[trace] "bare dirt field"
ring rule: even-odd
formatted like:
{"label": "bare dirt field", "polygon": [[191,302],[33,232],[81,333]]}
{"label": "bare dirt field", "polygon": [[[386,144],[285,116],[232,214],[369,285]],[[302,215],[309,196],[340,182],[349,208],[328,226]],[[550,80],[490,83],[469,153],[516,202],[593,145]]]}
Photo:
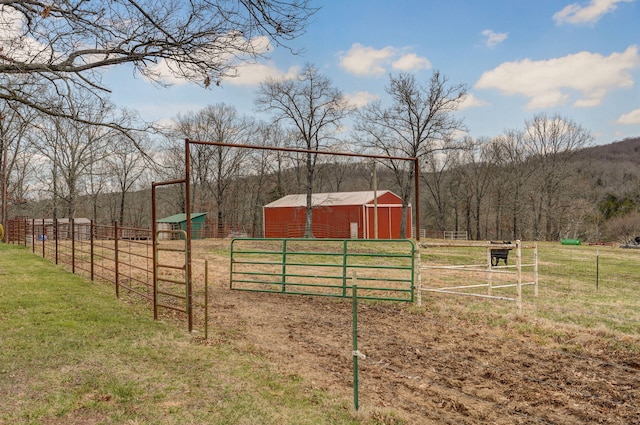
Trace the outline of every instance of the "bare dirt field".
{"label": "bare dirt field", "polygon": [[[493,302],[440,296],[427,299],[423,308],[408,303],[378,302],[360,302],[358,307],[359,349],[367,358],[359,361],[360,410],[386,424],[640,424],[640,354],[632,348],[639,345],[638,337],[545,322],[526,313],[517,314],[515,308],[505,316],[486,312],[470,313],[472,303]],[[209,323],[211,344],[232,339],[243,343],[270,359],[280,372],[303,377],[315,388],[331,391],[353,405],[352,302],[346,299],[255,293],[228,289],[228,256],[216,255],[214,245],[194,249],[194,277],[202,282],[202,260],[208,257],[210,270]]]}

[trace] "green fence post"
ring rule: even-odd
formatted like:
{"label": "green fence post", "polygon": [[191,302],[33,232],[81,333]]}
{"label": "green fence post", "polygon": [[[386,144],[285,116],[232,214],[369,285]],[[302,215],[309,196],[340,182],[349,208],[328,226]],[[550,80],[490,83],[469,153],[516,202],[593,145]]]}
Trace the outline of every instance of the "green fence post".
{"label": "green fence post", "polygon": [[205,272],[204,276],[205,284],[205,289],[204,287],[205,295],[204,306],[205,312],[204,335],[204,339],[207,340],[208,338],[208,312],[209,314],[208,304],[208,260],[205,259]]}
{"label": "green fence post", "polygon": [[358,365],[358,361],[360,353],[358,352],[357,331],[358,333],[357,314],[357,289],[356,278],[354,274],[353,279],[352,293],[353,303],[353,320],[352,318],[353,328],[352,332],[353,340],[353,363],[354,385],[354,407],[356,411],[359,409],[359,403],[358,394],[359,388]]}
{"label": "green fence post", "polygon": [[282,250],[282,269],[281,267],[282,275],[282,281],[281,279],[282,287],[281,292],[286,292],[286,280],[287,282],[286,275],[287,253],[287,239],[283,239]]}
{"label": "green fence post", "polygon": [[347,240],[343,240],[343,263],[342,272],[343,290],[342,297],[346,297],[347,279]]}

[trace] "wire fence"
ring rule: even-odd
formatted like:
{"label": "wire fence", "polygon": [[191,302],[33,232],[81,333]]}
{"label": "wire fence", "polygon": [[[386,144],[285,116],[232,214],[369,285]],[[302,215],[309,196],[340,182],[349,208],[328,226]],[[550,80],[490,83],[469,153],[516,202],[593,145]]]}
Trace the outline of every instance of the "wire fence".
{"label": "wire fence", "polygon": [[640,297],[640,250],[622,248],[618,246],[563,246],[556,244],[540,267],[542,273],[546,278],[544,297],[537,307],[541,315],[557,320],[572,321],[591,327],[604,326],[629,333],[640,334],[640,310],[638,304]]}
{"label": "wire fence", "polygon": [[[537,243],[538,296],[534,296],[534,287],[523,287],[523,311],[556,322],[577,324],[593,328],[603,327],[631,334],[640,334],[640,312],[638,308],[640,296],[640,249],[626,249],[617,244],[568,246],[557,242]],[[430,246],[421,250],[421,264],[433,267],[429,271],[423,272],[422,281],[432,286],[445,286],[464,285],[478,288],[477,293],[485,293],[489,271],[485,243],[477,247],[458,247],[454,245]],[[487,270],[461,271],[462,265],[475,265],[482,264]],[[522,264],[530,264],[531,251],[523,250]],[[438,300],[456,295],[432,294]],[[503,275],[493,274],[495,289],[498,277]],[[506,274],[501,279],[514,280]],[[509,256],[509,265],[513,265],[513,259]],[[474,292],[472,287],[466,292]],[[504,266],[500,263],[499,270]]]}

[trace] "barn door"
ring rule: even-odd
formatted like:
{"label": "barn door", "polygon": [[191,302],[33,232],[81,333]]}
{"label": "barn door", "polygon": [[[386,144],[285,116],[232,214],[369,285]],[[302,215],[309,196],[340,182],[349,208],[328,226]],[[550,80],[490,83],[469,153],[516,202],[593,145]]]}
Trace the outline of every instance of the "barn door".
{"label": "barn door", "polygon": [[358,223],[356,222],[350,222],[350,238],[353,239],[358,239]]}

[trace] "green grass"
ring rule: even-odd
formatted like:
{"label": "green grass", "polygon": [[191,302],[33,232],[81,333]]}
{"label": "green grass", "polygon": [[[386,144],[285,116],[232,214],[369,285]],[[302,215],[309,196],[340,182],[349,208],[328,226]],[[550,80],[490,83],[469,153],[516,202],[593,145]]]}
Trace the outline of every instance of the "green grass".
{"label": "green grass", "polygon": [[[590,329],[602,328],[631,335],[640,335],[640,250],[620,248],[616,246],[565,246],[557,242],[538,242],[539,284],[539,296],[534,298],[532,286],[523,287],[523,311],[527,316],[547,320],[551,323],[574,325]],[[421,251],[422,264],[439,265],[487,264],[486,248],[468,247],[429,247]],[[442,271],[433,269],[423,276],[423,282],[440,284],[440,286],[482,283],[486,283],[486,274],[479,272]],[[462,305],[461,315],[480,315],[487,312],[501,316],[509,313],[515,307],[504,302],[481,302],[474,298],[456,301]],[[522,249],[522,264],[533,264],[533,249]],[[533,280],[532,267],[523,267],[523,281]],[[498,295],[515,296],[515,289],[505,289],[493,292]],[[515,282],[514,276],[496,277],[494,281],[502,279],[506,282]],[[509,257],[509,265],[516,264],[513,250]],[[431,302],[432,308],[446,308]],[[482,293],[483,288],[468,291]],[[437,296],[440,302],[448,298]]]}
{"label": "green grass", "polygon": [[171,323],[153,322],[146,307],[117,300],[108,286],[90,283],[61,269],[21,248],[0,244],[0,400],[0,424],[64,424],[68,423],[115,424],[340,424],[379,423],[376,419],[354,415],[348,401],[314,389],[297,375],[285,376],[273,372],[267,361],[249,347],[230,339],[204,344]]}
{"label": "green grass", "polygon": [[575,324],[589,328],[604,326],[609,329],[631,334],[640,335],[640,310],[638,302],[640,294],[640,251],[615,247],[591,246],[563,246],[558,243],[545,243],[540,245],[540,271],[541,283],[539,300],[533,301],[540,306],[538,313],[543,317],[556,321]]}

